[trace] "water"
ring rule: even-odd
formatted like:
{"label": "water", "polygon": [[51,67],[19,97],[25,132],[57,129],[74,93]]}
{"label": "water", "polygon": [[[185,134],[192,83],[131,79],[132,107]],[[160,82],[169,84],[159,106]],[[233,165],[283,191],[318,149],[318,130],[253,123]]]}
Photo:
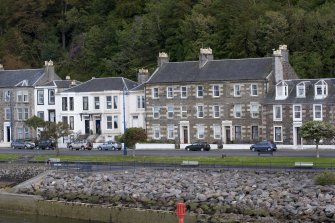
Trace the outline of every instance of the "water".
{"label": "water", "polygon": [[80,220],[65,218],[57,217],[41,216],[35,215],[19,214],[19,213],[0,210],[0,223],[50,223],[99,223],[97,222],[85,220]]}

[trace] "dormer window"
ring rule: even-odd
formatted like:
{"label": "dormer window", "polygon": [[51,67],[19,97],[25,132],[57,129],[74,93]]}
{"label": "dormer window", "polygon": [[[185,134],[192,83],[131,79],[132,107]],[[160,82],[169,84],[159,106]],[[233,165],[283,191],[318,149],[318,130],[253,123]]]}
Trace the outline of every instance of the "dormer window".
{"label": "dormer window", "polygon": [[298,84],[296,88],[296,96],[300,98],[306,97],[305,96],[305,84],[306,83],[302,82]]}
{"label": "dormer window", "polygon": [[326,97],[327,97],[328,91],[328,87],[327,83],[323,80],[318,81],[315,85],[315,99],[322,99]]}
{"label": "dormer window", "polygon": [[288,94],[288,86],[286,82],[283,81],[279,82],[276,86],[276,100],[283,100],[287,98]]}

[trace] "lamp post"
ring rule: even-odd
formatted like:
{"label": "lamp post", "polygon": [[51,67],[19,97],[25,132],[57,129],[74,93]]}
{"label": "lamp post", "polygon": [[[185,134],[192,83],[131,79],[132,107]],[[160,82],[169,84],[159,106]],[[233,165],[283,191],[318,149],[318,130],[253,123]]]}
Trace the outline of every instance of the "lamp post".
{"label": "lamp post", "polygon": [[[124,134],[125,136],[126,128],[126,119],[125,104],[125,96],[127,93],[126,85],[124,85],[123,90],[123,126]],[[125,141],[124,140],[124,144],[123,155],[126,156],[127,154],[127,149]]]}

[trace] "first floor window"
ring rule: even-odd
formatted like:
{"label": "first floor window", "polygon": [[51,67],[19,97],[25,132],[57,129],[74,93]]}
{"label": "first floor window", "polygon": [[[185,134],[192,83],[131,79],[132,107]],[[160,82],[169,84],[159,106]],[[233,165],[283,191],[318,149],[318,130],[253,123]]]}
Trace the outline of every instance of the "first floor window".
{"label": "first floor window", "polygon": [[167,117],[169,118],[173,118],[174,113],[174,109],[173,105],[168,105],[167,112]]}
{"label": "first floor window", "polygon": [[74,109],[74,97],[69,97],[69,107],[70,111],[73,111]]}
{"label": "first floor window", "polygon": [[273,108],[273,120],[276,121],[282,121],[282,106],[280,105],[274,105]]}
{"label": "first floor window", "polygon": [[235,126],[235,140],[239,141],[240,139],[241,141],[241,126]]}
{"label": "first floor window", "polygon": [[172,125],[168,125],[167,129],[168,133],[168,139],[174,139],[174,126]]}
{"label": "first floor window", "polygon": [[27,120],[28,118],[28,108],[17,108],[18,120]]}
{"label": "first floor window", "polygon": [[187,98],[187,87],[185,86],[181,86],[181,98]]}
{"label": "first floor window", "polygon": [[204,125],[197,125],[197,135],[198,139],[204,139],[204,135],[205,133],[204,129]]}
{"label": "first floor window", "polygon": [[95,109],[100,109],[100,98],[98,97],[94,97],[95,107]]}
{"label": "first floor window", "polygon": [[183,118],[187,118],[187,107],[185,106],[181,106],[181,117]]}
{"label": "first floor window", "polygon": [[213,128],[214,135],[214,139],[221,139],[221,126],[219,125],[214,125]]}
{"label": "first floor window", "polygon": [[154,139],[160,139],[160,126],[155,126],[153,127],[154,133]]}
{"label": "first floor window", "polygon": [[74,116],[69,116],[69,126],[70,130],[74,130]]}
{"label": "first floor window", "polygon": [[235,118],[241,118],[241,104],[235,104],[234,107],[234,114]]}
{"label": "first floor window", "polygon": [[259,104],[255,103],[253,103],[249,106],[251,106],[251,117],[253,118],[257,118],[259,114]]}
{"label": "first floor window", "polygon": [[38,90],[37,93],[37,104],[39,105],[43,105],[44,103],[44,90]]}
{"label": "first floor window", "polygon": [[252,126],[252,139],[258,139],[259,138],[258,127],[259,126]]}
{"label": "first floor window", "polygon": [[220,116],[220,106],[218,105],[214,105],[213,108],[213,117],[215,118],[219,118]]}
{"label": "first floor window", "polygon": [[29,139],[30,137],[29,128],[18,128],[17,131],[17,135],[18,139]]}
{"label": "first floor window", "polygon": [[160,116],[160,108],[156,106],[157,107],[153,107],[153,117],[154,119],[158,119]]}
{"label": "first floor window", "polygon": [[301,121],[302,117],[302,114],[301,105],[293,105],[293,116],[294,114],[293,120],[296,121]]}
{"label": "first floor window", "polygon": [[88,98],[86,95],[84,98],[83,96],[83,110],[88,110],[89,109],[89,105]]}
{"label": "first floor window", "polygon": [[113,125],[114,129],[118,129],[118,115],[117,117],[115,114],[114,119]]}
{"label": "first floor window", "polygon": [[44,111],[38,111],[37,113],[37,117],[38,117],[44,120]]}
{"label": "first floor window", "polygon": [[318,105],[313,105],[313,116],[314,120],[322,121],[322,105],[320,104]]}
{"label": "first floor window", "polygon": [[68,110],[68,106],[67,97],[62,97],[62,111],[67,111]]}
{"label": "first floor window", "polygon": [[11,109],[9,108],[5,108],[5,120],[10,120],[11,116]]}
{"label": "first floor window", "polygon": [[55,103],[55,90],[51,89],[48,91],[48,104],[50,105],[54,105]]}
{"label": "first floor window", "polygon": [[112,97],[110,96],[106,96],[106,108],[108,109],[112,109]]}
{"label": "first floor window", "polygon": [[65,124],[68,124],[68,117],[67,116],[63,116],[62,118],[62,122]]}
{"label": "first floor window", "polygon": [[107,129],[112,129],[112,116],[107,116]]}
{"label": "first floor window", "polygon": [[204,116],[204,112],[203,105],[198,105],[197,108],[197,117],[199,118],[203,118]]}
{"label": "first floor window", "polygon": [[113,96],[113,107],[114,109],[118,109],[118,96]]}
{"label": "first floor window", "polygon": [[274,129],[274,141],[277,142],[282,142],[282,127],[280,126],[275,126]]}

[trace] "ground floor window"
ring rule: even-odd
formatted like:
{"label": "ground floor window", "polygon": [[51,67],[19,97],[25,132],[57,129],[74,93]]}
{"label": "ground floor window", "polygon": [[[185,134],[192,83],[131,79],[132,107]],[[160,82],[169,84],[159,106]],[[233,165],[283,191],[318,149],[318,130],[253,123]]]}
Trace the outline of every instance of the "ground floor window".
{"label": "ground floor window", "polygon": [[153,126],[154,139],[160,139],[160,126]]}
{"label": "ground floor window", "polygon": [[221,126],[219,125],[214,125],[213,127],[214,139],[221,139]]}
{"label": "ground floor window", "polygon": [[240,141],[241,139],[241,126],[235,126],[235,139],[236,141]]}
{"label": "ground floor window", "polygon": [[252,138],[253,140],[257,140],[259,137],[258,126],[252,126]]}
{"label": "ground floor window", "polygon": [[174,126],[172,125],[168,125],[167,129],[168,133],[168,139],[174,139]]}
{"label": "ground floor window", "polygon": [[28,139],[30,138],[29,129],[30,128],[17,128],[17,134],[18,138],[16,139]]}
{"label": "ground floor window", "polygon": [[274,129],[274,141],[277,142],[282,142],[282,127],[280,126],[275,126]]}
{"label": "ground floor window", "polygon": [[198,139],[204,139],[204,125],[197,125],[197,135]]}

